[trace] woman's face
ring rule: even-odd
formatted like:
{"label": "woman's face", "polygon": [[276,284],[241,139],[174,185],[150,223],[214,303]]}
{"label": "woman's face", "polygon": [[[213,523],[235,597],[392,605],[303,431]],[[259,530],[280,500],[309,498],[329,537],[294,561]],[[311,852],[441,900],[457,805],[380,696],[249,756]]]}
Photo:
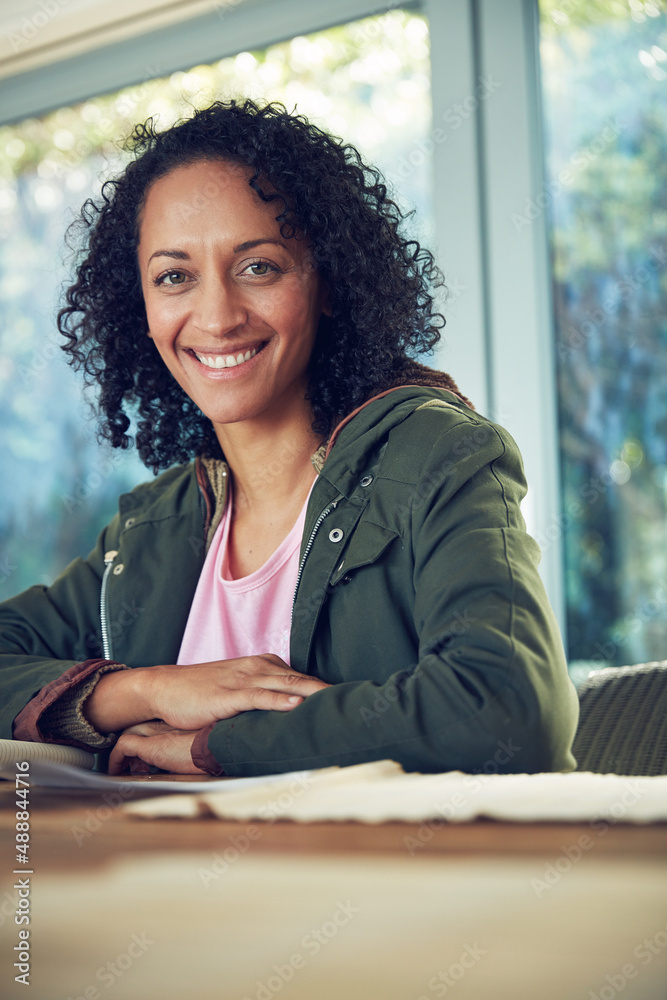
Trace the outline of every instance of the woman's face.
{"label": "woman's face", "polygon": [[248,185],[251,170],[225,161],[200,161],[176,168],[153,183],[147,195],[141,218],[138,257],[150,337],[175,380],[215,426],[250,420],[275,422],[276,418],[300,408],[305,412],[306,372],[321,314],[325,311],[326,287],[312,264],[307,240],[283,239],[275,216],[282,202],[263,203]]}

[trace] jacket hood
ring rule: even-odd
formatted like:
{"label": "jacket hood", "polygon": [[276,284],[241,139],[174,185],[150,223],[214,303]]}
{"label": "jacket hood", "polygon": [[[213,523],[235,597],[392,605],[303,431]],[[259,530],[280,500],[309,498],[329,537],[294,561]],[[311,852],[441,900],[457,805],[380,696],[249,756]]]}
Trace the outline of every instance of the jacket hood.
{"label": "jacket hood", "polygon": [[375,450],[379,441],[420,407],[432,404],[468,412],[471,408],[456,391],[441,387],[435,379],[433,385],[400,385],[387,390],[370,399],[342,420],[335,428],[328,442],[321,474],[346,494],[349,488],[348,483],[356,482],[365,472],[369,454]]}
{"label": "jacket hood", "polygon": [[454,380],[448,373],[429,368],[409,358],[401,371],[401,375],[394,385],[370,398],[340,421],[334,429],[327,443],[323,457],[327,457],[336,440],[339,433],[345,425],[371,403],[399,389],[436,388],[445,390],[469,408],[474,410],[474,406],[469,399],[462,394]]}

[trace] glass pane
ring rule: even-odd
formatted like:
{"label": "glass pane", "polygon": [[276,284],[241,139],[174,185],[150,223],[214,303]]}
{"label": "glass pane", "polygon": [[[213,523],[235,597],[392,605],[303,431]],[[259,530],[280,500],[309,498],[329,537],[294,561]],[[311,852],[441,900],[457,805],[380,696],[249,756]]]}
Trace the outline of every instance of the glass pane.
{"label": "glass pane", "polygon": [[541,59],[547,142],[548,185],[543,199],[550,216],[560,417],[563,530],[566,580],[569,654],[572,661],[592,661],[595,667],[667,658],[667,277],[667,16],[661,3],[638,0],[598,0],[590,4],[541,0]]}
{"label": "glass pane", "polygon": [[114,174],[124,161],[120,142],[137,122],[154,115],[162,128],[217,99],[246,96],[282,101],[328,130],[356,144],[368,160],[377,163],[400,192],[400,202],[419,213],[418,235],[431,239],[423,221],[430,218],[430,175],[425,156],[405,169],[408,155],[427,137],[431,121],[428,30],[425,18],[398,9],[386,14],[230,58],[142,84],[0,130],[0,316],[0,409],[4,433],[0,446],[0,460],[5,486],[0,501],[0,600],[36,582],[49,583],[71,558],[87,553],[101,527],[115,514],[117,495],[150,475],[132,454],[99,448],[79,378],[65,366],[54,321],[60,285],[65,280],[63,230],[88,195],[97,195],[101,178]]}

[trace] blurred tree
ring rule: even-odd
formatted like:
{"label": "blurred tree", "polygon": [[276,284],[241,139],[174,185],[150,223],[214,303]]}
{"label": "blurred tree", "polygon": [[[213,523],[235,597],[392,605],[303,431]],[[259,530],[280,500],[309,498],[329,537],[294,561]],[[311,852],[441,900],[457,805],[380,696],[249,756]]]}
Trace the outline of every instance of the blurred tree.
{"label": "blurred tree", "polygon": [[667,656],[667,350],[667,100],[667,20],[662,3],[634,1],[600,0],[590,4],[542,0],[542,73],[551,196],[549,206],[552,241],[564,511],[570,516],[564,539],[570,659],[616,664]]}

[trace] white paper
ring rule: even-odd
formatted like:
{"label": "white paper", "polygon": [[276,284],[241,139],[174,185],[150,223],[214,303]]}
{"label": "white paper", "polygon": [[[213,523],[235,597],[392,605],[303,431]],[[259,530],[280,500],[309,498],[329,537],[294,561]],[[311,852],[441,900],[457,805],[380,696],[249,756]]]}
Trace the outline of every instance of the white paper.
{"label": "white paper", "polygon": [[[85,771],[72,766],[43,761],[34,761],[24,776],[29,778],[31,787],[38,787],[85,790],[109,790],[123,788],[133,790],[135,796],[143,792],[198,793],[205,791],[224,792],[232,788],[237,789],[283,781],[287,776],[283,774],[246,778],[223,778],[205,781],[195,779],[182,781],[164,780],[153,777],[148,780],[142,780],[142,776],[134,776],[132,781],[125,780],[122,776],[118,778],[97,772]],[[15,767],[0,769],[0,776],[14,780]],[[293,772],[297,776],[306,775],[310,772]]]}
{"label": "white paper", "polygon": [[197,796],[186,798],[177,794],[178,786],[172,786],[170,796],[125,806],[125,810],[148,819],[168,816],[197,817],[207,813],[221,819],[273,821],[277,819],[305,822],[353,821],[366,823],[399,822],[419,823],[434,820],[449,822],[470,822],[482,816],[508,822],[589,822],[601,819],[609,824],[667,822],[667,776],[656,777],[597,774],[589,772],[493,775],[450,772],[438,774],[403,773],[399,765],[388,761],[343,768],[275,776],[271,786],[255,782],[251,785],[231,784],[222,795],[212,786],[201,787]]}

